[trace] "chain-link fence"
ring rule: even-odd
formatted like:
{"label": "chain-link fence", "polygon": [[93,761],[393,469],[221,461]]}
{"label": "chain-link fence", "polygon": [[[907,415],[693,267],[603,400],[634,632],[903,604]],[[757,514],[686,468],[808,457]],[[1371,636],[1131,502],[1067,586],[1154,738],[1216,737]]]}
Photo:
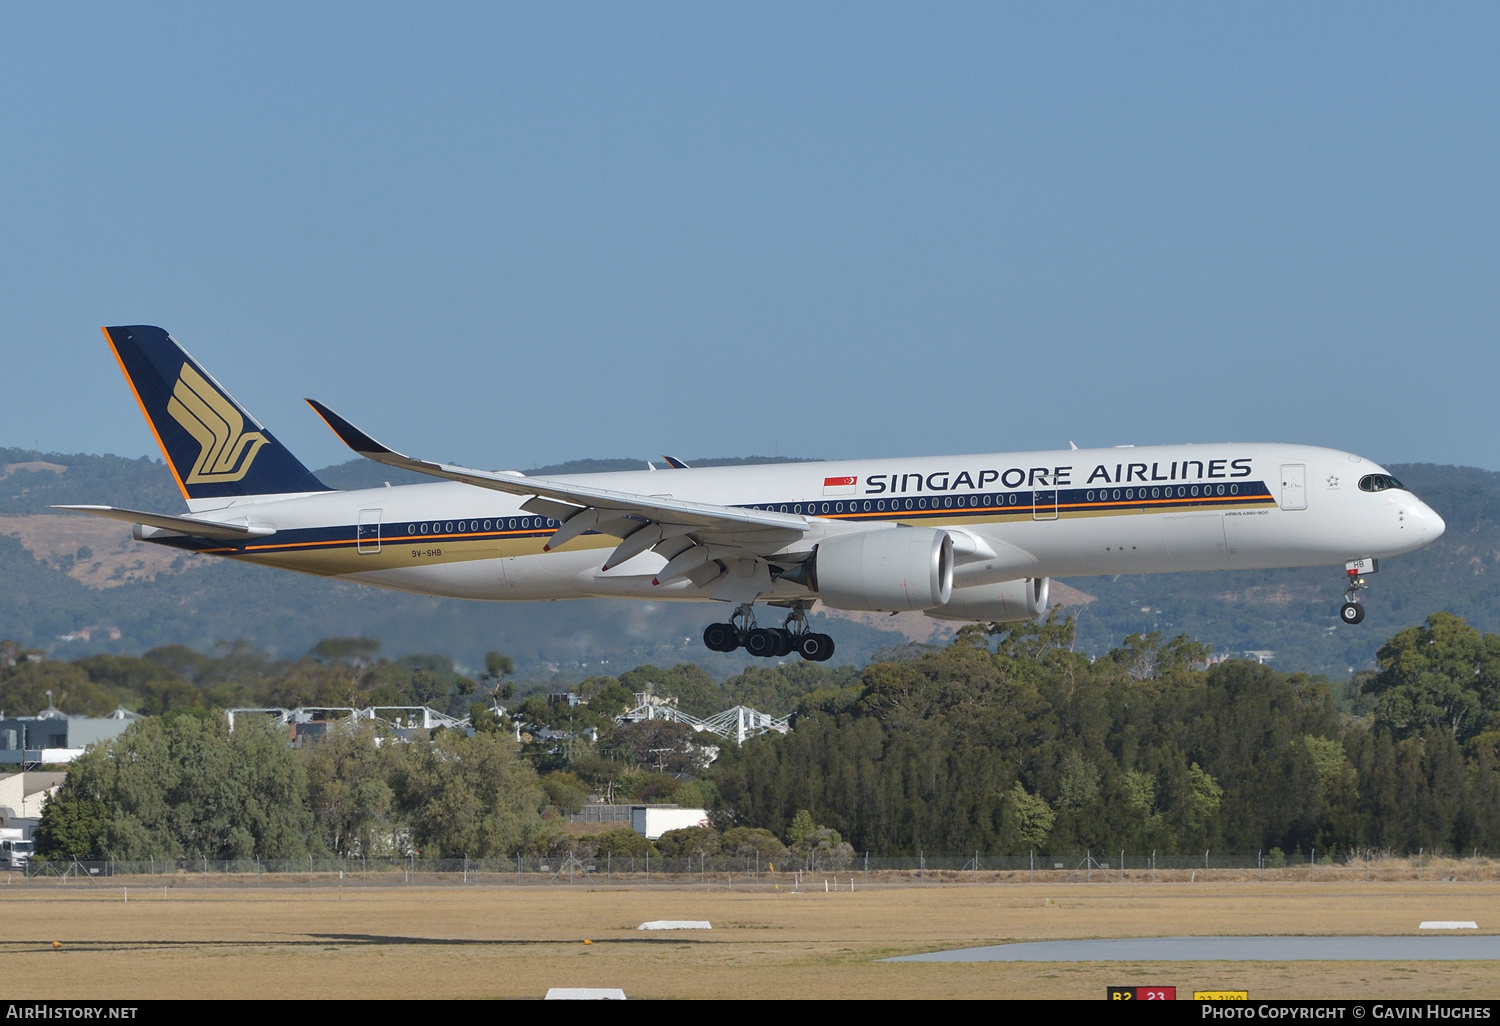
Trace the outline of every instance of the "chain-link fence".
{"label": "chain-link fence", "polygon": [[1254,881],[1443,880],[1500,880],[1500,860],[1484,854],[1404,855],[1366,850],[1335,854],[1262,852],[1251,854],[1175,854],[1090,851],[1066,854],[900,856],[810,854],[781,860],[753,854],[671,858],[580,853],[549,857],[521,856],[482,859],[362,858],[118,860],[33,860],[7,873],[8,883],[69,885],[230,886],[340,885],[345,886],[460,885],[705,885],[829,890],[871,885],[962,883],[987,884]]}

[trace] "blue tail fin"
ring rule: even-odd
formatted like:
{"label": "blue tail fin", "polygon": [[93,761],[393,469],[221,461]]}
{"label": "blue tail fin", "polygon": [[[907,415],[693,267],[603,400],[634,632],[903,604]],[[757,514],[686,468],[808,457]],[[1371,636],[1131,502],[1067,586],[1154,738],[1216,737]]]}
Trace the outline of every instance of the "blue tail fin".
{"label": "blue tail fin", "polygon": [[224,497],[324,491],[330,490],[229,395],[165,330],[150,325],[102,328],[184,495],[189,501]]}

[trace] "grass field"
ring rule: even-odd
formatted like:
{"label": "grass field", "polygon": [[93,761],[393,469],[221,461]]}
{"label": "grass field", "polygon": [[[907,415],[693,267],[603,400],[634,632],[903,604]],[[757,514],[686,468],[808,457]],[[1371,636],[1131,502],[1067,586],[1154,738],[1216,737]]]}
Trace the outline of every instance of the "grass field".
{"label": "grass field", "polygon": [[[1475,919],[1485,933],[1500,925],[1500,886],[1487,882],[1389,882],[906,886],[826,893],[737,889],[454,886],[394,887],[133,888],[76,882],[0,887],[0,978],[8,998],[541,997],[550,986],[620,986],[629,997],[844,998],[1014,997],[1101,998],[1110,985],[1174,985],[1180,989],[1248,989],[1252,998],[1500,998],[1500,975],[1493,963],[880,963],[885,956],[1017,940],[1227,934],[1414,934],[1421,919]],[[652,919],[709,919],[714,930],[670,935],[638,932],[637,924]]]}

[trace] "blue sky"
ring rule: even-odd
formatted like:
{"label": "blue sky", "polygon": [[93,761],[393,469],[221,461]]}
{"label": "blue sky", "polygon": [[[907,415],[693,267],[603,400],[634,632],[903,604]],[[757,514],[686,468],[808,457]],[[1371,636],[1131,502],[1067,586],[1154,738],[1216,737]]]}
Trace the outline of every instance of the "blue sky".
{"label": "blue sky", "polygon": [[100,324],[157,323],[168,329],[311,467],[347,457],[300,397],[317,396],[390,445],[427,457],[507,469],[591,456],[798,454],[833,458],[1186,441],[1287,440],[1349,448],[1375,459],[1500,466],[1494,415],[1500,224],[1500,8],[1493,5],[877,4],[137,4],[8,5],[0,13],[0,294],[5,356],[0,445],[139,455],[156,451],[97,329]]}

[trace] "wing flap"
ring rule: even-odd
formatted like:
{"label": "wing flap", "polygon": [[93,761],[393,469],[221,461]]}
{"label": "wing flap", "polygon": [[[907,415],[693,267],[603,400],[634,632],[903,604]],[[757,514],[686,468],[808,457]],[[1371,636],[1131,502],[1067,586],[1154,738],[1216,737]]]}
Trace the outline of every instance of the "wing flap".
{"label": "wing flap", "polygon": [[580,506],[538,497],[534,497],[521,504],[521,508],[527,512],[561,521],[566,521],[581,510]]}

